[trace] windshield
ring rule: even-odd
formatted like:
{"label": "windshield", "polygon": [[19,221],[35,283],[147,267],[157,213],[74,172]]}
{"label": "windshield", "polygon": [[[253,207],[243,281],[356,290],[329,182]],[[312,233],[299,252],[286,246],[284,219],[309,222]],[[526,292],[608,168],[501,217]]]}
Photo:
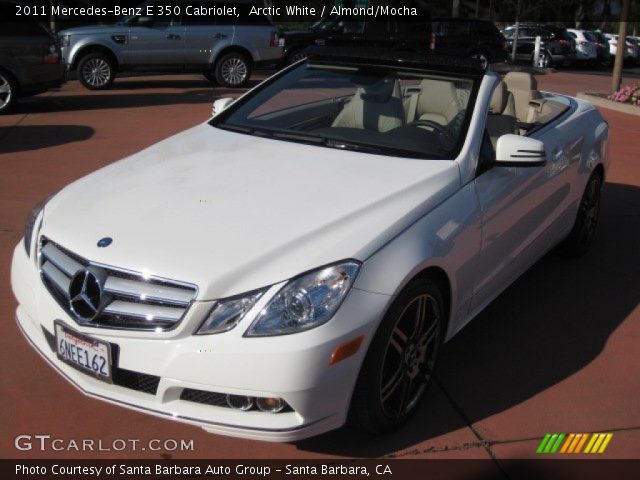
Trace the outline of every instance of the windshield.
{"label": "windshield", "polygon": [[474,81],[470,78],[385,68],[360,67],[340,65],[316,65],[305,63],[277,78],[251,94],[211,121],[214,126],[252,135],[267,136],[282,140],[307,143],[319,146],[417,158],[455,158],[464,140],[475,97]]}

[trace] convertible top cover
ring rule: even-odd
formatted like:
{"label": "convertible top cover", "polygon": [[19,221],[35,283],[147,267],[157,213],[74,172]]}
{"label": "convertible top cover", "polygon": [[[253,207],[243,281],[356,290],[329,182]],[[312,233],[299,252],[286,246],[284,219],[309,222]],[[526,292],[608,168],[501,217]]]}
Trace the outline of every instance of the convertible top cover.
{"label": "convertible top cover", "polygon": [[424,71],[455,73],[480,77],[484,75],[485,71],[482,67],[480,60],[473,58],[452,57],[430,53],[406,51],[382,48],[366,48],[350,49],[331,47],[313,46],[305,50],[311,64],[340,63],[375,66],[385,66]]}

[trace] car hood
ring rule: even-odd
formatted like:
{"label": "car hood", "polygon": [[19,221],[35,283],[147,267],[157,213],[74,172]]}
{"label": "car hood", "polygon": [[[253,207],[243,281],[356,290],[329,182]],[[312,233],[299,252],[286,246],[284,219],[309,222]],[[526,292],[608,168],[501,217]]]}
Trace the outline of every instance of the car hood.
{"label": "car hood", "polygon": [[[305,271],[346,258],[365,259],[404,229],[459,188],[459,170],[455,161],[407,159],[340,150],[245,135],[226,131],[205,124],[190,129],[123,160],[110,165],[71,184],[56,195],[45,207],[42,234],[77,254],[96,262],[199,285],[199,300],[221,298],[280,282]],[[114,242],[106,248],[97,248],[97,241],[110,236]]]}
{"label": "car hood", "polygon": [[120,32],[120,31],[126,33],[130,27],[122,24],[106,24],[104,25],[94,25],[73,27],[59,31],[58,34],[60,36],[69,35],[92,34],[112,34]]}

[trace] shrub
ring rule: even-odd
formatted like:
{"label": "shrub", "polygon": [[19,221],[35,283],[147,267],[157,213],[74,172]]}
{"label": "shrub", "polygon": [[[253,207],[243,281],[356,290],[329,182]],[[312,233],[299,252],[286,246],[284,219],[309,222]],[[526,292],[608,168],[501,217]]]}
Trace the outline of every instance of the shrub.
{"label": "shrub", "polygon": [[623,103],[629,103],[635,106],[640,106],[640,84],[636,83],[632,85],[628,84],[624,85],[617,91],[611,94],[607,98],[610,100]]}

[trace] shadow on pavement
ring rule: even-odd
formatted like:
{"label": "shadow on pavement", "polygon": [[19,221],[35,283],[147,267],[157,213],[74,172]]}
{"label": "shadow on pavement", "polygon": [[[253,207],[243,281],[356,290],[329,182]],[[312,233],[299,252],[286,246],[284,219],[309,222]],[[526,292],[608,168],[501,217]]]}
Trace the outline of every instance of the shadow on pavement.
{"label": "shadow on pavement", "polygon": [[83,141],[91,138],[94,134],[94,129],[86,126],[72,125],[41,125],[29,126],[15,125],[17,126],[0,127],[0,154],[7,153],[13,153],[51,147],[69,143]]}
{"label": "shadow on pavement", "polygon": [[180,104],[195,104],[212,103],[218,92],[211,89],[201,89],[199,90],[190,90],[183,92],[142,93],[128,94],[109,93],[109,91],[83,95],[61,95],[30,98],[18,103],[14,113],[22,114],[109,109],[119,109]]}
{"label": "shadow on pavement", "polygon": [[[607,184],[604,190],[600,223],[591,251],[583,259],[569,260],[550,254],[543,258],[500,296],[462,331],[444,347],[437,369],[438,384],[433,386],[419,411],[409,424],[394,434],[385,436],[368,436],[346,428],[297,443],[299,450],[360,457],[376,457],[409,448],[420,442],[467,426],[466,422],[475,423],[515,406],[583,369],[600,354],[609,337],[637,306],[640,300],[640,262],[630,260],[637,259],[640,242],[640,187],[620,184]],[[451,407],[432,398],[442,387],[464,417],[447,414]],[[536,421],[532,418],[522,421]]]}

